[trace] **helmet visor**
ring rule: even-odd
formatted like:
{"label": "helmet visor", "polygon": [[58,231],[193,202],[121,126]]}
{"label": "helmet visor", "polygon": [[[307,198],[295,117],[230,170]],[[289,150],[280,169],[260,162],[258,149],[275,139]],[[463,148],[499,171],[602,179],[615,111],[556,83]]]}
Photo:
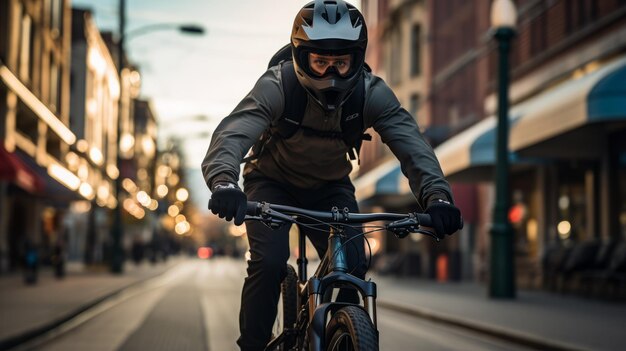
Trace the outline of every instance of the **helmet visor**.
{"label": "helmet visor", "polygon": [[308,57],[309,70],[317,77],[323,77],[328,75],[335,74],[341,77],[347,77],[351,71],[353,55],[349,54],[337,55],[328,55],[309,52]]}

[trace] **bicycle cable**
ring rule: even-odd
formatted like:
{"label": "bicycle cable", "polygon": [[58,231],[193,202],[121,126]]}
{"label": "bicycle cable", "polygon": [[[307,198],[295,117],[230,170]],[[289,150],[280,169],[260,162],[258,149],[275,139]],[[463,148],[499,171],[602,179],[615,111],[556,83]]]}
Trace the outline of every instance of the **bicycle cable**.
{"label": "bicycle cable", "polygon": [[[368,247],[368,258],[366,259],[367,267],[366,272],[371,267],[372,255],[372,251],[369,239],[365,235],[386,229],[384,226],[372,225],[355,225],[338,222],[326,222],[310,216],[285,212],[282,213],[289,215],[294,215],[314,221],[319,223],[304,223],[295,219],[292,223],[313,230],[323,232],[327,232],[327,230],[318,228],[315,226],[326,226],[332,228],[337,231],[344,231],[343,228],[347,227],[356,230],[366,228],[375,228],[375,229],[358,233],[351,237],[342,244],[339,249],[340,250],[345,247],[346,244],[351,243],[359,255],[359,251],[355,243],[352,243],[352,240],[358,237],[363,237]],[[350,270],[350,275],[358,268],[358,264]],[[343,227],[342,230],[334,225],[339,225]],[[336,255],[338,251],[334,253]]]}

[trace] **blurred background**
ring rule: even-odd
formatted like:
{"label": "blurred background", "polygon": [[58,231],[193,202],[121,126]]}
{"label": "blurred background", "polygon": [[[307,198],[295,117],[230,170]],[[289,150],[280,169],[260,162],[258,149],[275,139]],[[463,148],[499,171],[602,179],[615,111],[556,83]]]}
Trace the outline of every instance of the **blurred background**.
{"label": "blurred background", "polygon": [[[208,300],[201,298],[207,332],[227,339],[221,343],[203,335],[204,348],[232,349],[237,335],[238,298],[245,271],[247,241],[244,227],[237,228],[207,212],[209,193],[199,168],[215,128],[253,86],[274,53],[288,41],[294,16],[307,1],[117,0],[0,0],[0,297],[0,350],[21,345],[72,319],[77,312],[127,287],[179,269],[178,276],[201,274],[208,281],[231,284],[231,291],[217,299],[228,316],[227,332],[211,333]],[[381,280],[381,290],[397,288],[389,297],[418,306],[417,295],[443,312],[473,316],[466,307],[480,302],[483,313],[474,312],[485,323],[509,327],[509,344],[481,345],[477,348],[558,347],[565,349],[617,349],[624,340],[618,330],[608,338],[593,333],[603,325],[624,325],[626,290],[626,1],[620,0],[364,0],[352,2],[365,16],[370,38],[366,60],[375,74],[383,78],[415,119],[436,153],[466,222],[462,231],[440,243],[415,235],[401,241],[383,232],[368,236],[372,253],[371,272]],[[352,175],[362,211],[406,212],[419,210],[397,160],[373,130],[373,140],[364,144]],[[498,205],[496,177],[505,178],[507,243],[495,245],[493,208]],[[573,336],[573,305],[590,324],[589,335]],[[507,160],[496,158],[498,126],[508,122],[508,135],[501,147]],[[536,301],[536,311],[512,326],[509,322],[523,310],[523,301]],[[120,337],[112,346],[130,349],[147,342]],[[506,297],[513,315],[500,315],[497,297]],[[477,297],[452,311],[446,293],[453,299]],[[388,346],[405,339],[412,346],[415,335],[385,339]],[[499,280],[507,281],[504,295],[492,289]],[[461,349],[466,341],[431,348]],[[498,97],[508,95],[508,107],[499,110]],[[553,322],[548,330],[535,327],[541,321]],[[144,311],[144,319],[159,303],[155,302]],[[491,273],[505,266],[504,278]],[[146,325],[137,321],[133,336]],[[497,22],[510,14],[513,23]],[[505,71],[509,83],[497,79]]]}

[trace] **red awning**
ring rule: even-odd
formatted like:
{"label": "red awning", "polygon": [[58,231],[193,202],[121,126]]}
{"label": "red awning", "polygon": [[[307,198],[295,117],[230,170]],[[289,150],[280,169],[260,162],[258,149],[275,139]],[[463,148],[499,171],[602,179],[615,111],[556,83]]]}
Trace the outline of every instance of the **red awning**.
{"label": "red awning", "polygon": [[0,144],[0,180],[6,180],[15,184],[21,188],[31,193],[41,193],[44,189],[44,181],[32,170],[25,164],[13,153],[7,151],[4,147],[3,140]]}

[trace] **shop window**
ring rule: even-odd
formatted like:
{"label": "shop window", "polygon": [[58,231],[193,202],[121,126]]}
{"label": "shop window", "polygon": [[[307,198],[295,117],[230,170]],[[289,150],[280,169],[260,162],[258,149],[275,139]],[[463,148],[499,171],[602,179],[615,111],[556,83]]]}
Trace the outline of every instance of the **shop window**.
{"label": "shop window", "polygon": [[617,179],[619,191],[618,207],[619,219],[619,226],[620,236],[622,240],[626,240],[626,138],[626,132],[622,132],[618,137],[617,150]]}
{"label": "shop window", "polygon": [[529,259],[537,259],[539,252],[538,214],[539,210],[535,179],[537,178],[533,170],[513,174],[511,185],[512,189],[511,198],[511,205],[508,213],[508,217],[515,234],[515,250],[517,256]]}
{"label": "shop window", "polygon": [[563,241],[579,241],[592,238],[598,235],[598,233],[587,233],[587,223],[589,219],[587,217],[587,206],[593,206],[595,199],[588,199],[586,189],[585,174],[590,170],[583,167],[575,166],[573,167],[563,167],[560,171],[557,204],[557,220],[556,227],[559,238]]}

